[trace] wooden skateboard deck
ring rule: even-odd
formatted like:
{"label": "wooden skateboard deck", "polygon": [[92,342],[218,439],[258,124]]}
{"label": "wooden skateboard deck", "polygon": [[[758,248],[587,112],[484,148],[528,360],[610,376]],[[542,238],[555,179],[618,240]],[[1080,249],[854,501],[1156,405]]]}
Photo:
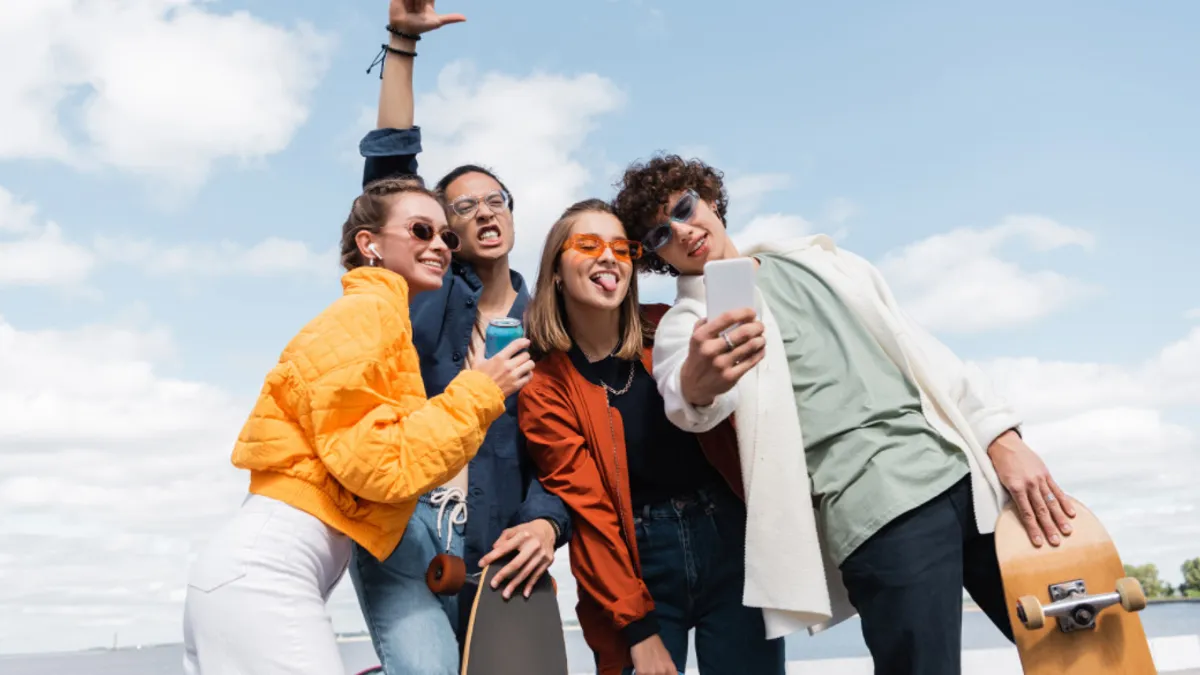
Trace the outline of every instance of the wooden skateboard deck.
{"label": "wooden skateboard deck", "polygon": [[520,586],[507,601],[502,594],[505,585],[493,590],[490,586],[491,580],[513,557],[509,556],[482,569],[470,615],[462,657],[461,675],[568,675],[569,670],[563,629],[554,581],[548,572],[539,579],[527,600],[522,592],[524,586]]}
{"label": "wooden skateboard deck", "polygon": [[1058,548],[1046,543],[1040,548],[1033,547],[1012,502],[1007,505],[996,522],[995,541],[1007,606],[1022,667],[1026,675],[1154,675],[1156,670],[1138,612],[1145,606],[1145,598],[1136,580],[1127,579],[1117,549],[1103,526],[1085,506],[1072,499],[1076,513],[1070,536],[1063,537]]}

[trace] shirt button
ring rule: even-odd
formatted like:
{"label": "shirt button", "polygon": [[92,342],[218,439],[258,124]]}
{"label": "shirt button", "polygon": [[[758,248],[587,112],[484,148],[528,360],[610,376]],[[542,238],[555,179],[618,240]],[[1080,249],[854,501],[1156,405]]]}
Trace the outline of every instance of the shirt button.
{"label": "shirt button", "polygon": [[473,307],[475,304],[475,300],[472,298],[468,298],[466,301],[466,306],[469,307]]}
{"label": "shirt button", "polygon": [[462,357],[461,353],[456,351],[455,353],[454,351],[453,357],[454,361],[459,361],[463,358]]}
{"label": "shirt button", "polygon": [[471,489],[471,494],[476,497],[482,496],[483,492],[483,491],[480,487],[476,487]]}

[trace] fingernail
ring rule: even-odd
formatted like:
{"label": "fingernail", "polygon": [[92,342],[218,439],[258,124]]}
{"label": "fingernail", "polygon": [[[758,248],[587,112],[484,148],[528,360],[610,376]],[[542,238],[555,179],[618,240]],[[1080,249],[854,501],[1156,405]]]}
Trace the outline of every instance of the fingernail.
{"label": "fingernail", "polygon": [[1058,535],[1051,535],[1050,540],[1053,545],[1057,545],[1060,543],[1060,539]]}
{"label": "fingernail", "polygon": [[1061,528],[1064,533],[1069,533],[1073,530],[1069,524],[1070,523],[1064,523]]}
{"label": "fingernail", "polygon": [[1038,536],[1034,537],[1034,542],[1035,546],[1041,546],[1043,542],[1042,537]]}

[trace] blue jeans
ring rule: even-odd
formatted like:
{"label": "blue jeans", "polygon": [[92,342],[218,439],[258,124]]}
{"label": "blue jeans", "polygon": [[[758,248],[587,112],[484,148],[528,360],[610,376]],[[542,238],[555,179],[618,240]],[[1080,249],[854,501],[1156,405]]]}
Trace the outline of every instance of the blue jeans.
{"label": "blue jeans", "polygon": [[[434,556],[442,552],[462,556],[465,527],[465,503],[462,518],[454,519],[454,500],[441,507],[433,498],[444,491],[440,489],[421,496],[399,545],[386,560],[381,562],[364,549],[355,546],[350,573],[376,652],[386,675],[458,675],[460,654],[456,634],[459,617],[457,596],[437,596],[426,586],[425,573]],[[437,526],[441,520],[441,535]]]}
{"label": "blue jeans", "polygon": [[664,502],[644,506],[635,512],[636,539],[644,580],[655,603],[655,614],[660,626],[660,635],[678,671],[687,670],[688,630],[695,630],[695,650],[701,675],[772,675],[785,673],[784,639],[766,640],[762,610],[743,606],[746,507],[733,493],[724,485]]}

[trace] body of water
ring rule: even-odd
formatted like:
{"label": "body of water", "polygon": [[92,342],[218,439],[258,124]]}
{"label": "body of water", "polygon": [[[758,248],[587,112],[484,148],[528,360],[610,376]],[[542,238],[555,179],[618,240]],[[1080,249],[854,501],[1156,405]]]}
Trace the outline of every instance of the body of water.
{"label": "body of water", "polygon": [[[51,654],[0,656],[0,673],[7,675],[182,675],[182,646],[163,645],[138,649],[104,650]],[[855,618],[816,636],[797,634],[786,639],[790,673],[807,673],[805,662],[820,662],[820,671],[832,674],[870,672],[868,653],[861,637],[859,621]],[[1157,661],[1183,665],[1161,672],[1182,675],[1200,672],[1191,668],[1200,668],[1200,639],[1162,639],[1187,636],[1200,636],[1200,603],[1164,603],[1151,605],[1141,613],[1144,627],[1154,646],[1167,645],[1172,654],[1155,654]],[[965,656],[978,655],[975,659],[964,659],[964,663],[995,662],[995,673],[1020,673],[1019,667],[1012,671],[1016,651],[981,612],[968,610],[964,613],[963,646]],[[351,675],[377,663],[370,641],[361,637],[346,640],[341,647],[347,674]],[[577,628],[569,626],[566,633],[569,659],[573,673],[592,673],[592,656]],[[688,669],[695,669],[694,652],[689,655]],[[976,672],[976,668],[964,668],[971,675]]]}

